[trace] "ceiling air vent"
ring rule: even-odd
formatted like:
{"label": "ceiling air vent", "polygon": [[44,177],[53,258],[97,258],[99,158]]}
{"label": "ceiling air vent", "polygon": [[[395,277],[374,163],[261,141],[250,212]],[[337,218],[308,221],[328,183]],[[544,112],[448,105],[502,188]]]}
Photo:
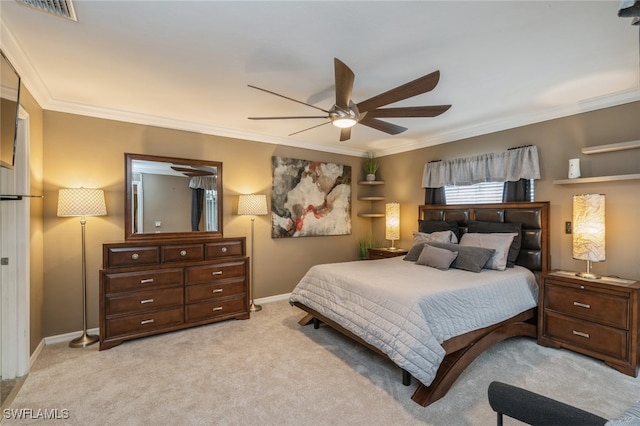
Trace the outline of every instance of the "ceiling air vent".
{"label": "ceiling air vent", "polygon": [[78,22],[72,2],[72,0],[15,0],[19,3],[29,7],[72,20]]}

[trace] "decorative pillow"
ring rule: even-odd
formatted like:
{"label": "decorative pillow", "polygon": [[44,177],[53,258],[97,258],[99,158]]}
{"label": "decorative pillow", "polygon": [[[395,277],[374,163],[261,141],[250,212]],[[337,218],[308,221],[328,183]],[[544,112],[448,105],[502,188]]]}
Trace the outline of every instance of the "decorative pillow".
{"label": "decorative pillow", "polygon": [[447,270],[458,255],[458,252],[453,252],[449,250],[435,247],[425,244],[420,254],[416,264],[429,266],[441,270]]}
{"label": "decorative pillow", "polygon": [[417,261],[422,251],[424,246],[427,243],[424,241],[420,241],[412,245],[408,252],[403,259],[403,260],[415,262]]}
{"label": "decorative pillow", "polygon": [[498,270],[502,271],[506,269],[507,260],[510,246],[517,233],[471,233],[467,232],[461,237],[460,246],[479,247],[493,249],[494,253],[484,266],[484,268]]}
{"label": "decorative pillow", "polygon": [[522,240],[521,231],[522,227],[521,223],[486,222],[483,221],[470,221],[468,225],[468,232],[475,233],[514,233],[518,234],[514,237],[510,247],[507,259],[507,267],[513,267],[518,257],[521,248]]}
{"label": "decorative pillow", "polygon": [[426,233],[430,233],[449,230],[453,232],[458,239],[460,234],[458,223],[455,221],[444,221],[422,220],[418,220],[419,228],[419,232]]}
{"label": "decorative pillow", "polygon": [[636,426],[640,425],[640,400],[626,410],[621,415],[614,419],[612,419],[605,423],[605,426]]}
{"label": "decorative pillow", "polygon": [[430,233],[414,232],[413,235],[414,239],[413,244],[403,259],[409,261],[416,262],[422,250],[425,243],[430,242],[458,243],[456,235],[451,231],[437,231]]}
{"label": "decorative pillow", "polygon": [[428,245],[439,248],[446,249],[453,252],[458,252],[458,255],[450,267],[475,272],[480,272],[484,266],[496,250],[486,248],[462,246],[456,244],[433,242],[429,242]]}
{"label": "decorative pillow", "polygon": [[413,240],[414,244],[418,242],[429,242],[436,241],[434,242],[454,243],[458,243],[458,239],[453,231],[448,230],[446,231],[438,231],[430,233],[414,232],[413,235]]}

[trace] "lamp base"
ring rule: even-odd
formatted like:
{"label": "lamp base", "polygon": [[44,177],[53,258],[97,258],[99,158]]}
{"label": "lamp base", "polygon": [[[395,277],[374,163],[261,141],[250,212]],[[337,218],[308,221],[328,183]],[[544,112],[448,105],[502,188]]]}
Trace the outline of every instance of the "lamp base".
{"label": "lamp base", "polygon": [[262,306],[261,305],[257,305],[253,303],[253,300],[250,305],[249,311],[252,312],[257,312],[262,310]]}
{"label": "lamp base", "polygon": [[99,340],[99,337],[95,335],[89,335],[83,332],[83,335],[69,342],[69,348],[82,348],[86,347],[95,343]]}
{"label": "lamp base", "polygon": [[575,275],[581,278],[590,279],[599,279],[602,277],[598,275],[588,272],[577,272]]}

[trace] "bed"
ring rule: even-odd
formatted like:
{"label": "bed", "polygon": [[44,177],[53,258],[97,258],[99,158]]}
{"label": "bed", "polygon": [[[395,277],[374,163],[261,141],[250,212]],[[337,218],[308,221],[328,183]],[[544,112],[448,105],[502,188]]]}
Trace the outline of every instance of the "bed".
{"label": "bed", "polygon": [[[328,325],[394,362],[401,369],[403,383],[409,385],[413,376],[419,383],[411,399],[424,407],[441,398],[470,363],[489,346],[513,336],[536,336],[537,285],[541,274],[549,269],[548,223],[549,219],[549,202],[525,202],[475,205],[422,205],[418,207],[419,226],[414,245],[407,256],[371,261],[360,261],[318,265],[311,268],[291,292],[290,303],[307,312],[300,324]],[[510,235],[512,243],[495,250],[468,247],[483,246],[485,241],[495,238],[502,241]],[[488,257],[472,260],[485,266],[474,270],[465,264],[469,252]],[[452,256],[451,267],[441,265],[425,253]],[[450,234],[461,244],[452,245],[437,239]],[[492,263],[499,254],[502,258],[501,264]],[[508,250],[509,267],[505,267],[507,255]]]}

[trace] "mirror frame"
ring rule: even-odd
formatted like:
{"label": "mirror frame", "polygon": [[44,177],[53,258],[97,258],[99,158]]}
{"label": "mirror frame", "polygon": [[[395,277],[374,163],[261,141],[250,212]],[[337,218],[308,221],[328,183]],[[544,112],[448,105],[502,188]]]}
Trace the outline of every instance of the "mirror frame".
{"label": "mirror frame", "polygon": [[[157,239],[180,238],[190,237],[194,238],[205,237],[223,237],[223,183],[222,162],[191,159],[138,154],[125,153],[125,240],[140,240]],[[214,231],[195,231],[173,232],[151,233],[133,233],[132,214],[132,202],[133,198],[132,189],[132,160],[140,160],[161,162],[168,163],[174,163],[182,165],[203,166],[217,167],[218,173],[217,185],[218,203],[217,213],[218,217],[218,230]]]}

